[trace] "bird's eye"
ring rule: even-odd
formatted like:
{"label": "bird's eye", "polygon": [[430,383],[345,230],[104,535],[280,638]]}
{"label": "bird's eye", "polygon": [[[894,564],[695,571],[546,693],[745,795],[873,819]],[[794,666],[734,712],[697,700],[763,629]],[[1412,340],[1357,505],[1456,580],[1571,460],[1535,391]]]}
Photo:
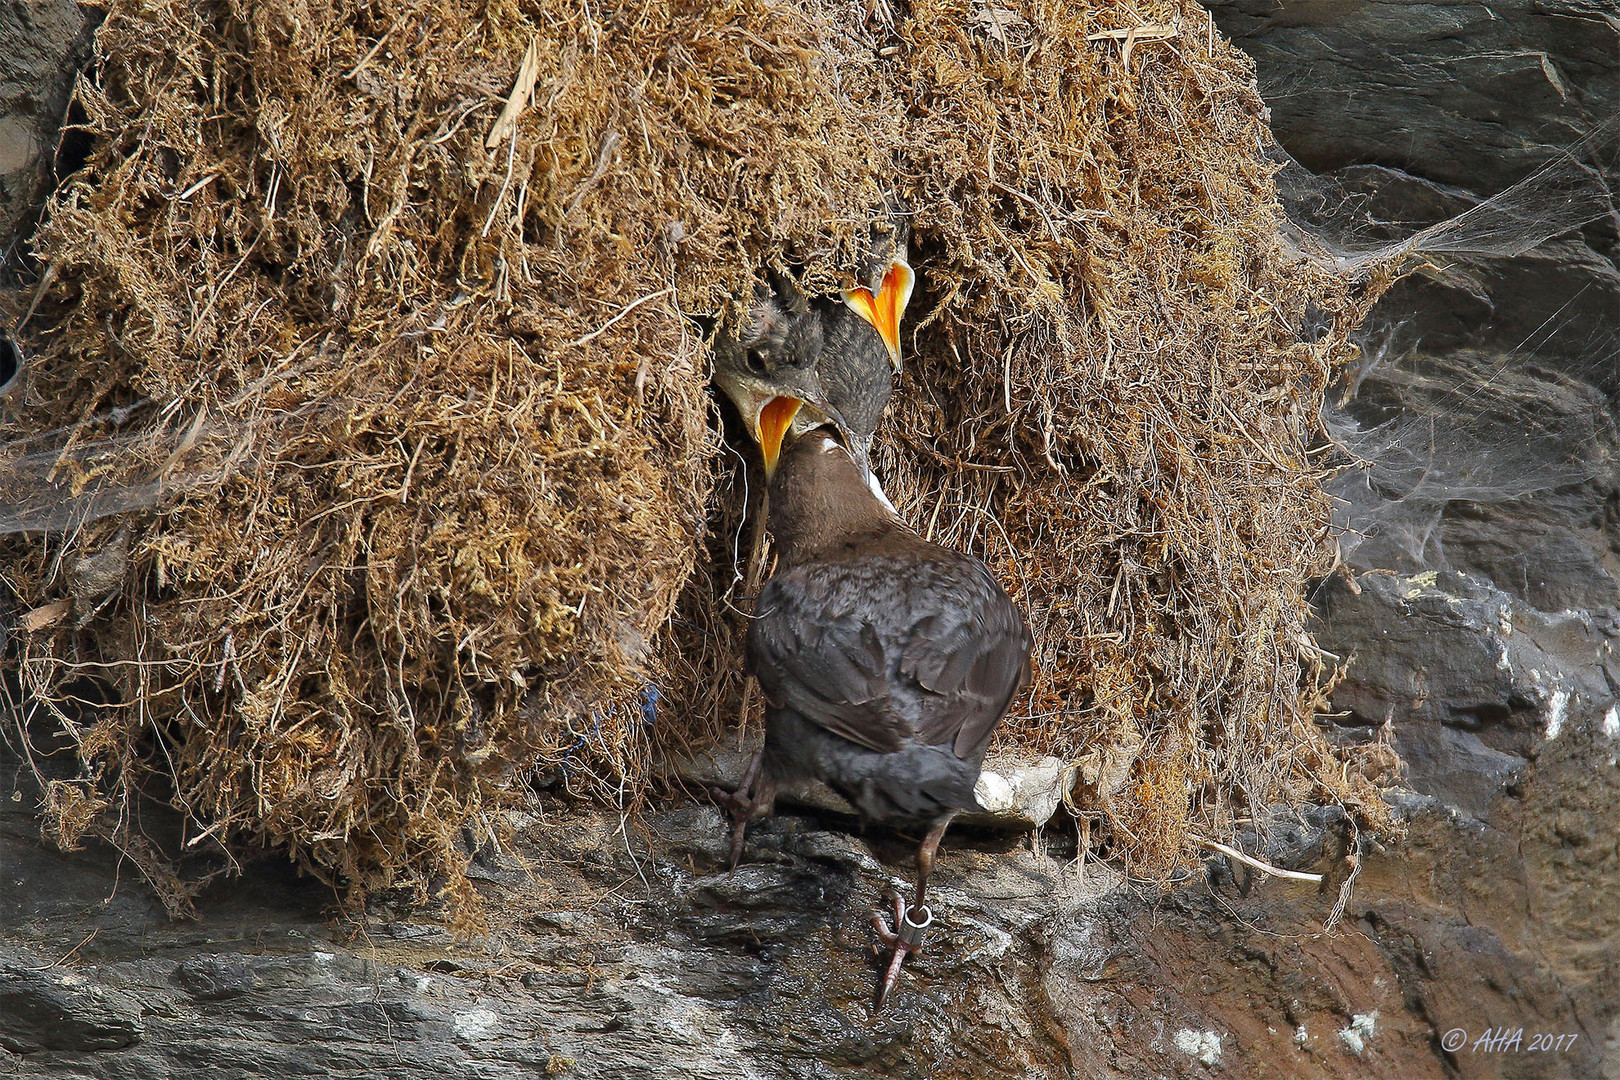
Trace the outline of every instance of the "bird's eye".
{"label": "bird's eye", "polygon": [[746,363],[750,371],[758,375],[767,374],[768,366],[762,354],[756,350],[749,350],[746,355]]}

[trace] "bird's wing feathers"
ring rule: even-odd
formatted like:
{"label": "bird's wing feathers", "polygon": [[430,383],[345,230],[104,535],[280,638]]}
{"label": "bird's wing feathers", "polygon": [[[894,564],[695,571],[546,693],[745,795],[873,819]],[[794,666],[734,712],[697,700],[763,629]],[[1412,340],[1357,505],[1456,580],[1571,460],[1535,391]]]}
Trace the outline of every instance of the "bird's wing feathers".
{"label": "bird's wing feathers", "polygon": [[1017,609],[983,569],[954,565],[949,573],[919,574],[915,566],[886,566],[875,560],[857,568],[851,564],[798,566],[778,574],[763,591],[749,637],[750,664],[768,700],[870,750],[890,753],[912,735],[931,745],[952,742],[959,757],[980,753],[996,723],[1029,680],[1029,636]]}
{"label": "bird's wing feathers", "polygon": [[920,687],[917,732],[922,741],[932,745],[952,741],[956,755],[965,758],[981,754],[992,730],[1029,682],[1030,639],[1021,615],[997,585],[983,571],[972,574],[973,581],[964,581],[958,595],[962,601],[918,622],[900,659],[900,672]]}
{"label": "bird's wing feathers", "polygon": [[794,710],[811,722],[868,749],[887,753],[899,748],[910,727],[890,707],[885,653],[875,629],[861,617],[841,581],[801,570],[776,575],[762,594],[749,634],[750,665],[769,703]]}

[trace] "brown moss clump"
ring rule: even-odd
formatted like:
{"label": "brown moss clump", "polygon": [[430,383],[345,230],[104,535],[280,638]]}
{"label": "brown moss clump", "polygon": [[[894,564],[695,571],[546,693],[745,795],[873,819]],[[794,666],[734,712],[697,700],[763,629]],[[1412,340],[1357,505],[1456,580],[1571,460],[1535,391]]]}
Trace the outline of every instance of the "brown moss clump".
{"label": "brown moss clump", "polygon": [[[1076,757],[1106,752],[1130,780],[1100,793],[1124,850],[1150,867],[1184,858],[1188,821],[1217,831],[1236,810],[1304,793],[1357,801],[1310,727],[1320,671],[1305,626],[1304,581],[1329,567],[1326,501],[1309,450],[1324,382],[1357,312],[1335,282],[1279,249],[1262,111],[1248,68],[1190,1],[1084,7],[917,2],[890,28],[842,6],[634,2],[604,11],[556,1],[355,5],[289,0],[215,6],[113,1],[80,97],[95,144],[88,165],[56,196],[35,245],[44,271],[37,360],[5,429],[15,451],[0,473],[21,527],[68,529],[65,541],[7,541],[7,576],[26,611],[49,611],[17,645],[25,693],[57,713],[92,772],[55,798],[63,841],[115,816],[154,772],[167,775],[198,839],[284,846],[311,867],[361,885],[441,871],[466,894],[456,835],[536,762],[634,796],[659,749],[723,735],[739,689],[729,511],[737,476],[712,433],[704,351],[681,313],[720,311],[766,265],[800,264],[811,287],[833,287],[886,195],[898,191],[915,213],[921,293],[913,300],[908,367],[881,459],[905,510],[933,535],[984,554],[1035,615],[1042,676],[1003,739]],[[533,93],[508,131],[495,119],[531,72]],[[124,551],[105,590],[93,572],[107,551]],[[1176,36],[1116,34],[1146,22],[1176,27]]]}

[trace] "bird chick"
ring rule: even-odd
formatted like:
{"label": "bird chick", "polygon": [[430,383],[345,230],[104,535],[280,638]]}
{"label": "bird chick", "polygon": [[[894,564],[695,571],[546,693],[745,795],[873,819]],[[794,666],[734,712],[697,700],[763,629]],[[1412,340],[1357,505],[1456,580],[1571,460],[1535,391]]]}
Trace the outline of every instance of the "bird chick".
{"label": "bird chick", "polygon": [[778,454],[785,431],[763,413],[771,399],[790,396],[802,405],[795,419],[800,434],[828,422],[836,426],[864,469],[867,465],[871,442],[889,398],[900,362],[899,322],[910,297],[914,275],[902,252],[894,251],[875,294],[866,285],[854,284],[838,298],[810,297],[787,274],[775,275],[770,286],[759,286],[742,327],[716,336],[714,380],[736,405],[752,436],[762,449]]}

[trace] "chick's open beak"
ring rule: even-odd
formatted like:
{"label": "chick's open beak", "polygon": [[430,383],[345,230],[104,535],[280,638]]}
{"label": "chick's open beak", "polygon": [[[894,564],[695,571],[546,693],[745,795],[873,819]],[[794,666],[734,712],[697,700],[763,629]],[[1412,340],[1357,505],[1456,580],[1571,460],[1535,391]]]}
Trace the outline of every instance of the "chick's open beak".
{"label": "chick's open beak", "polygon": [[897,374],[901,370],[899,323],[913,290],[916,275],[903,257],[896,256],[883,278],[875,296],[867,285],[858,285],[842,293],[843,301],[877,330],[887,346],[892,366]]}
{"label": "chick's open beak", "polygon": [[832,424],[842,433],[848,431],[848,426],[839,413],[824,402],[812,378],[807,385],[801,378],[800,385],[777,385],[726,369],[716,371],[715,381],[734,404],[755,443],[760,446],[768,477],[773,474],[785,441],[796,430],[801,433],[825,424]]}
{"label": "chick's open beak", "polygon": [[757,422],[756,438],[762,450],[767,477],[773,475],[780,457],[783,442],[803,404],[798,398],[777,395],[766,402],[760,411]]}

